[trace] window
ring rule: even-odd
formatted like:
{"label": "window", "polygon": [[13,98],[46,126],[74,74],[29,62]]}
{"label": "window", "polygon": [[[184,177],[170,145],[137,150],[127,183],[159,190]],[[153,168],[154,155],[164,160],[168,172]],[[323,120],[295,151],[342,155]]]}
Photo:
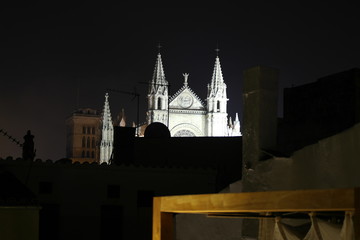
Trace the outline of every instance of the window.
{"label": "window", "polygon": [[39,194],[52,194],[53,190],[53,186],[52,182],[42,181],[43,182],[39,182],[38,188]]}
{"label": "window", "polygon": [[158,103],[157,109],[161,110],[162,108],[162,101],[161,103],[162,100],[159,96],[158,100],[157,105]]}
{"label": "window", "polygon": [[85,143],[85,137],[83,135],[82,140],[82,147],[84,148],[86,144]]}
{"label": "window", "polygon": [[92,148],[95,148],[95,138],[93,136],[92,141]]}
{"label": "window", "polygon": [[83,126],[83,134],[87,133],[86,132],[86,128],[87,127]]}
{"label": "window", "polygon": [[152,207],[153,203],[154,191],[144,190],[139,190],[137,194],[137,206],[140,207]]}
{"label": "window", "polygon": [[120,186],[118,185],[108,185],[107,188],[107,197],[110,198],[120,198]]}
{"label": "window", "polygon": [[95,127],[92,127],[92,134],[95,134]]}
{"label": "window", "polygon": [[85,156],[85,151],[83,149],[82,154],[82,158],[86,157]]}
{"label": "window", "polygon": [[93,150],[91,153],[91,158],[95,158],[95,155]]}
{"label": "window", "polygon": [[88,137],[87,140],[87,148],[90,148],[90,137]]}

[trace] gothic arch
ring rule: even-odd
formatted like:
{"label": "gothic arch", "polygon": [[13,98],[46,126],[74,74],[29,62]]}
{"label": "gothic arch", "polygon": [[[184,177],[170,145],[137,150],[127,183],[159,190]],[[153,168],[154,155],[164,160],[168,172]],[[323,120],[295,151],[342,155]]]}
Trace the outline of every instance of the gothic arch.
{"label": "gothic arch", "polygon": [[199,136],[204,136],[204,134],[199,128],[192,124],[187,123],[183,123],[175,126],[170,130],[171,136],[178,137],[180,137],[185,136],[183,137],[192,136],[192,137]]}

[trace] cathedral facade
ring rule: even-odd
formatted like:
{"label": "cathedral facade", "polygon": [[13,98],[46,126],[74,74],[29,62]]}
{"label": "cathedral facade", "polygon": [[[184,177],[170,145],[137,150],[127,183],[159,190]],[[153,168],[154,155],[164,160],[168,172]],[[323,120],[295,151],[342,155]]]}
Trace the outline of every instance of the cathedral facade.
{"label": "cathedral facade", "polygon": [[172,137],[193,137],[200,136],[204,137],[229,136],[241,136],[240,127],[240,122],[237,113],[234,121],[228,118],[227,107],[227,87],[224,81],[221,68],[219,57],[216,56],[215,64],[212,78],[207,87],[207,94],[206,103],[203,102],[190,87],[188,81],[189,73],[183,73],[184,79],[183,85],[173,96],[169,97],[168,86],[168,81],[166,80],[160,52],[158,53],[152,80],[149,84],[147,120],[147,124],[154,122],[160,122],[166,125],[169,129]]}
{"label": "cathedral facade", "polygon": [[[216,56],[211,82],[207,86],[207,97],[204,102],[200,99],[196,93],[190,88],[188,80],[189,74],[183,73],[184,79],[183,86],[172,96],[169,95],[169,84],[165,77],[165,73],[160,52],[158,52],[152,79],[149,83],[148,96],[147,94],[148,105],[146,126],[137,126],[136,132],[139,137],[143,136],[143,132],[147,125],[156,122],[160,122],[167,126],[172,137],[222,137],[241,136],[240,123],[237,112],[234,121],[228,116],[227,109],[227,86],[223,78],[219,56]],[[108,93],[106,93],[103,113],[102,126],[102,137],[100,149],[100,162],[108,162],[113,144],[113,128],[111,117],[108,98]]]}

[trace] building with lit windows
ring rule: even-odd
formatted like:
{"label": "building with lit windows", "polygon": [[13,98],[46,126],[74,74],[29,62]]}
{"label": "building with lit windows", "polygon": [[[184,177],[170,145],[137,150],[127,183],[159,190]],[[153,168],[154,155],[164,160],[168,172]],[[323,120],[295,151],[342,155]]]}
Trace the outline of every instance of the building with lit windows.
{"label": "building with lit windows", "polygon": [[66,146],[66,157],[71,159],[75,162],[98,162],[100,158],[100,152],[99,145],[101,138],[100,122],[101,118],[99,111],[89,108],[83,108],[75,111],[66,121],[66,139],[67,137]]}

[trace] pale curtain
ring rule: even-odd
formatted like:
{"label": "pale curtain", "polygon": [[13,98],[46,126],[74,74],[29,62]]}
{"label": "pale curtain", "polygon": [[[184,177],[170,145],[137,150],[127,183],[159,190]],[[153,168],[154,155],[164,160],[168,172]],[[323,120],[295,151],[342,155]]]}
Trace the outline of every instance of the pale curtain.
{"label": "pale curtain", "polygon": [[[309,221],[310,226],[305,234],[302,227],[299,225],[297,226],[285,223],[284,218],[276,217],[272,236],[269,239],[269,235],[265,238],[261,237],[260,239],[286,240],[355,240],[355,236],[353,222],[353,212],[345,212],[344,221],[338,224],[329,222],[316,217],[316,213],[309,213]],[[271,229],[263,229],[259,231],[264,233],[269,231]],[[266,226],[270,227],[271,225],[269,224]],[[307,224],[302,224],[303,227]],[[302,229],[302,231],[298,230]]]}

